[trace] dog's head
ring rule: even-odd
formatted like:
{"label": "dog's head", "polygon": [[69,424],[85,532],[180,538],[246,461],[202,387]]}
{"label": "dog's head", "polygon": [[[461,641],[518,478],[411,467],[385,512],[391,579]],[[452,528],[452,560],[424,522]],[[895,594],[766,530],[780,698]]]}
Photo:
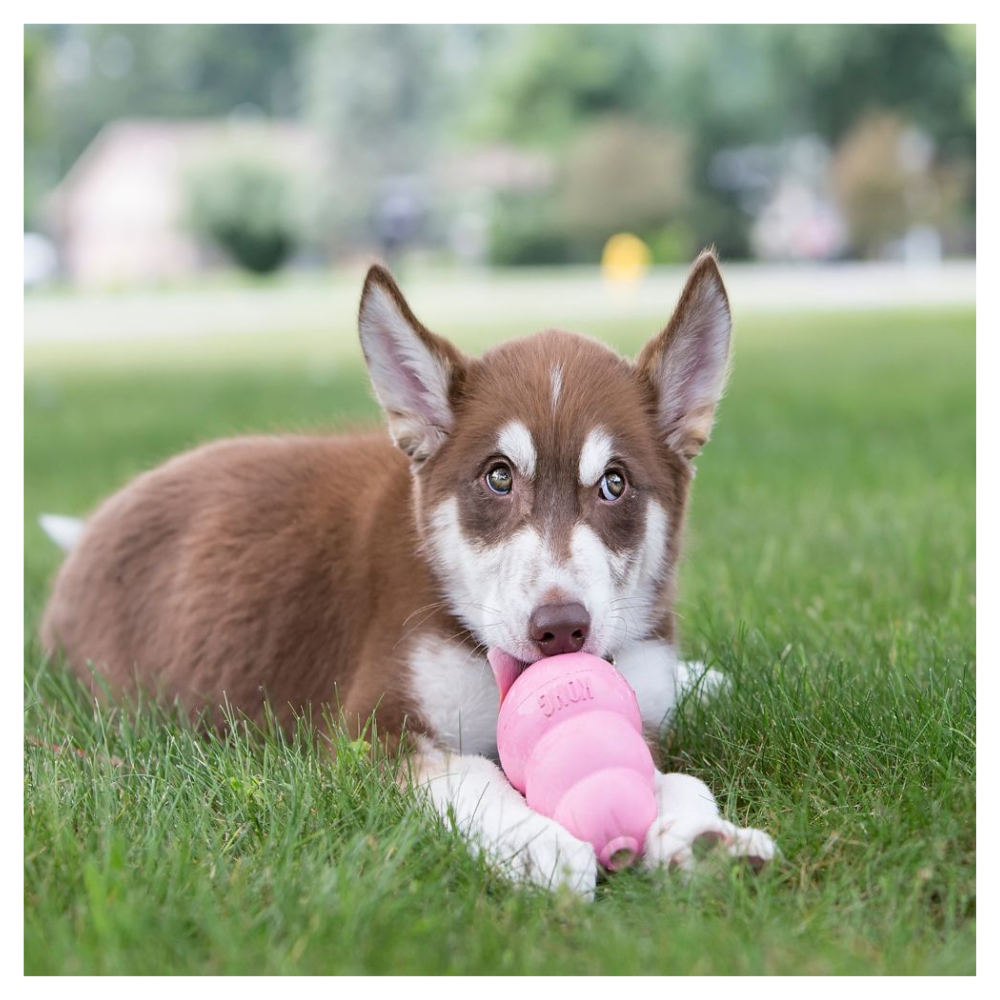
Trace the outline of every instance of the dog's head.
{"label": "dog's head", "polygon": [[387,270],[373,266],[365,282],[360,311],[361,342],[378,400],[386,412],[391,437],[411,459],[417,522],[426,551],[452,611],[486,648],[499,648],[525,664],[556,653],[582,650],[609,657],[627,643],[656,634],[672,639],[672,590],[693,460],[707,439],[726,376],[731,325],[727,298],[713,253],[705,252],[695,262],[671,320],[632,362],[591,339],[561,331],[548,331],[502,345],[477,358],[468,357],[418,322]]}

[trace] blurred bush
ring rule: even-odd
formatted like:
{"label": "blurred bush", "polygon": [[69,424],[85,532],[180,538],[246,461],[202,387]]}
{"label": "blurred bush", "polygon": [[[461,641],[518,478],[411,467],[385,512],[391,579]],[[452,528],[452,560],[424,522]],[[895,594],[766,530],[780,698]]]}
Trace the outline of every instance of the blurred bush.
{"label": "blurred bush", "polygon": [[686,255],[685,227],[678,221],[689,192],[689,152],[687,142],[679,134],[618,115],[602,117],[581,132],[558,158],[555,181],[547,191],[512,194],[496,199],[490,255],[497,264],[541,264],[571,262],[592,262],[598,259],[607,240],[620,230],[632,231],[654,246],[654,258],[672,261]]}
{"label": "blurred bush", "polygon": [[837,147],[832,167],[833,188],[847,221],[852,249],[861,256],[876,256],[884,253],[890,242],[904,238],[913,226],[930,227],[939,232],[946,231],[961,214],[961,205],[969,178],[959,165],[937,162],[935,155],[935,145],[928,135],[899,116],[882,112],[869,114],[859,121]]}
{"label": "blurred bush", "polygon": [[576,259],[570,239],[562,230],[562,224],[555,211],[555,206],[546,192],[502,192],[495,197],[489,236],[489,256],[492,263],[507,266],[559,264]]}
{"label": "blurred bush", "polygon": [[627,230],[643,237],[673,222],[681,209],[688,191],[689,145],[677,134],[622,116],[602,118],[584,130],[570,147],[562,163],[557,195],[567,234],[587,259],[596,260],[606,240],[618,230]]}
{"label": "blurred bush", "polygon": [[193,231],[222,251],[244,270],[259,274],[272,273],[285,263],[297,245],[300,230],[295,203],[295,180],[284,167],[261,160],[242,158],[219,160],[191,168],[186,176],[187,218]]}
{"label": "blurred bush", "polygon": [[689,262],[700,248],[689,225],[681,220],[669,224],[651,233],[647,239],[654,264],[676,264]]}

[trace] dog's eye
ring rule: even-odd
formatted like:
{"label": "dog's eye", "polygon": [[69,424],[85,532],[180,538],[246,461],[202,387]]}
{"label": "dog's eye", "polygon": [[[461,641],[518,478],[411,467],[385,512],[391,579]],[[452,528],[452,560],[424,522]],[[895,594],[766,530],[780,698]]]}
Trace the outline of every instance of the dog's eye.
{"label": "dog's eye", "polygon": [[492,467],[486,476],[486,481],[489,488],[492,492],[501,495],[506,495],[510,493],[513,485],[513,475],[509,466],[503,463],[501,463]]}
{"label": "dog's eye", "polygon": [[600,481],[599,488],[599,492],[602,499],[608,502],[614,502],[622,497],[625,491],[626,485],[626,481],[623,474],[619,471],[615,469],[609,469],[603,476]]}

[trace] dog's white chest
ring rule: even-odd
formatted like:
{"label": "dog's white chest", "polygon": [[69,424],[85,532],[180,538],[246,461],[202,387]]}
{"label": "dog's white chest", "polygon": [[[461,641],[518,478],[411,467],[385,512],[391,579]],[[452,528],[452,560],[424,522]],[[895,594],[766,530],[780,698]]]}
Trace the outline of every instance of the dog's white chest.
{"label": "dog's white chest", "polygon": [[422,717],[432,729],[441,745],[463,754],[483,755],[497,758],[496,733],[499,705],[499,691],[484,652],[471,653],[467,648],[429,635],[416,640],[409,657],[411,693]]}

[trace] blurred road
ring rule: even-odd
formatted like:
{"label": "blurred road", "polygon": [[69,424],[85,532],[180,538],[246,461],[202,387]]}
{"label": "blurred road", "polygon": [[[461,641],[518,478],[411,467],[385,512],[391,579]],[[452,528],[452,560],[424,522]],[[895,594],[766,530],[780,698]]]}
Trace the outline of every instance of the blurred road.
{"label": "blurred road", "polygon": [[[342,271],[327,284],[313,278],[253,286],[107,294],[31,293],[24,298],[26,342],[95,341],[140,338],[320,331],[354,322],[363,273]],[[423,273],[404,276],[402,284],[414,310],[446,334],[450,329],[506,322],[530,324],[524,334],[539,324],[587,329],[587,321],[644,318],[660,324],[667,318],[683,283],[686,267],[655,268],[638,286],[626,287],[607,285],[596,268]],[[893,263],[810,265],[725,264],[724,274],[736,317],[746,311],[834,310],[975,305],[975,261],[954,261],[938,266],[906,265]]]}

